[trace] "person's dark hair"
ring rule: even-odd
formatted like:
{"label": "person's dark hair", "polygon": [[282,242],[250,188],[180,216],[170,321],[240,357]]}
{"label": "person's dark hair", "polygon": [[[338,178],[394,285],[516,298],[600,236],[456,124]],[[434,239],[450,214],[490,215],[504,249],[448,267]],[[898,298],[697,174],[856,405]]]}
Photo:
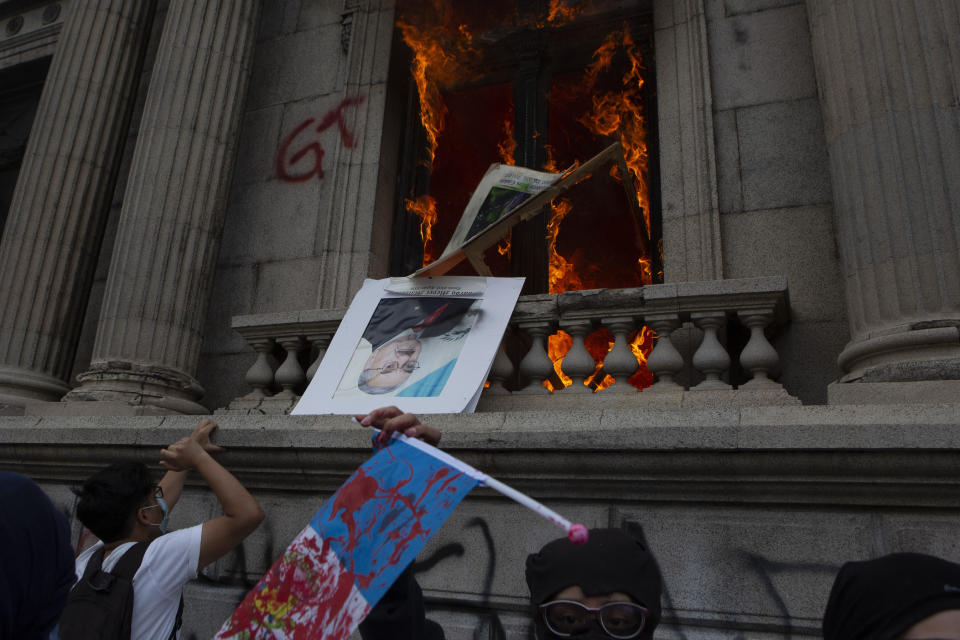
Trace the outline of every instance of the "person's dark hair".
{"label": "person's dark hair", "polygon": [[639,604],[647,608],[649,613],[639,640],[649,640],[660,621],[662,581],[659,569],[655,559],[648,549],[639,526],[628,523],[628,529],[591,529],[587,544],[574,546],[565,536],[550,542],[535,554],[528,556],[526,563],[526,578],[530,593],[537,633],[539,638],[552,637],[545,629],[536,608],[567,587],[578,586],[589,596],[620,592],[629,595]]}
{"label": "person's dark hair", "polygon": [[144,505],[155,487],[155,483],[148,468],[142,463],[130,461],[113,464],[96,473],[85,481],[82,486],[72,490],[79,498],[76,510],[77,517],[84,526],[106,544],[129,536],[133,528],[137,509]]}
{"label": "person's dark hair", "polygon": [[834,582],[823,618],[823,636],[825,640],[893,640],[915,624],[942,611],[960,609],[960,565],[932,556],[916,553],[895,553],[871,560],[845,563],[841,568]]}

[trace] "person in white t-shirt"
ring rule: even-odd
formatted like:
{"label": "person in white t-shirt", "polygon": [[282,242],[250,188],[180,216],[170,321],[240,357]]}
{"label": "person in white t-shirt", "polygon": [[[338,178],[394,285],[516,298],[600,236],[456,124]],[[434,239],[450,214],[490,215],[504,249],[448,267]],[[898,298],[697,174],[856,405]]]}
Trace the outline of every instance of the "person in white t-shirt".
{"label": "person in white t-shirt", "polygon": [[[147,467],[139,462],[124,462],[111,465],[93,475],[75,492],[78,496],[77,519],[101,540],[76,558],[76,579],[81,580],[89,558],[99,548],[106,550],[101,569],[109,572],[125,552],[138,542],[149,542],[141,564],[133,578],[134,598],[130,637],[139,640],[167,640],[174,631],[183,585],[196,577],[199,570],[229,552],[257,528],[264,518],[264,513],[257,502],[235,477],[211,457],[210,453],[223,449],[210,441],[210,435],[218,426],[209,419],[202,419],[190,437],[182,439],[161,451],[163,465],[168,471],[158,483],[154,482]],[[198,470],[220,502],[225,514],[187,529],[166,533],[169,514],[181,495],[187,473],[191,469]]]}

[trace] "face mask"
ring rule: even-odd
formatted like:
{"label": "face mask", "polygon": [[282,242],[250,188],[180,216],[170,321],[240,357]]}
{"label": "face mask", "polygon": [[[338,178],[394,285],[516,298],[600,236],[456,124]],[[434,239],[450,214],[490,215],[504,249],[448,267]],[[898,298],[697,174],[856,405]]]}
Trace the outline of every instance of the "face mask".
{"label": "face mask", "polygon": [[144,507],[144,509],[154,508],[159,506],[163,514],[163,518],[161,522],[157,524],[151,523],[152,526],[157,526],[159,529],[161,534],[165,534],[167,532],[169,521],[169,508],[163,497],[157,496],[156,499],[158,504]]}

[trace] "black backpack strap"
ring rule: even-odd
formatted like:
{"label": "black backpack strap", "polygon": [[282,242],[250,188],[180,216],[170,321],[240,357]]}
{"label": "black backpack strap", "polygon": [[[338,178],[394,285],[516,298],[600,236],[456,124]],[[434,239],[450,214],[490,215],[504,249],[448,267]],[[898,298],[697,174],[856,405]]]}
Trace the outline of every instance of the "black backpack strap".
{"label": "black backpack strap", "polygon": [[184,606],[184,601],[183,596],[181,590],[181,593],[178,610],[176,616],[175,624],[171,632],[169,640],[176,640],[178,631],[182,625],[182,617]]}
{"label": "black backpack strap", "polygon": [[82,577],[82,580],[87,581],[101,568],[104,555],[104,547],[100,546],[89,558]]}
{"label": "black backpack strap", "polygon": [[121,576],[131,580],[140,566],[149,543],[145,542],[138,542],[126,551],[120,558],[110,573],[114,575]]}

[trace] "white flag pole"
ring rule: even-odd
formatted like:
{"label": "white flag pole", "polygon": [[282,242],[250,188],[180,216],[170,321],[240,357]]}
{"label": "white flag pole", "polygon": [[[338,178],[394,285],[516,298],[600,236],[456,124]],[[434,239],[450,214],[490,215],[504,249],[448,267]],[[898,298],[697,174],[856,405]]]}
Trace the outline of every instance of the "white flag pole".
{"label": "white flag pole", "polygon": [[572,523],[541,503],[497,480],[484,473],[481,483],[526,507],[553,522],[565,530],[571,543],[578,545],[586,544],[588,538],[588,532],[586,527],[579,523]]}
{"label": "white flag pole", "polygon": [[[583,524],[571,522],[539,502],[467,464],[445,452],[418,439],[409,437],[399,432],[394,432],[391,436],[421,450],[455,468],[459,469],[489,488],[494,490],[528,508],[556,524],[564,529],[570,542],[576,545],[581,545],[587,543],[589,535],[587,529]],[[381,443],[374,446],[378,448],[386,445]],[[382,433],[379,429],[374,428],[377,434]]]}

